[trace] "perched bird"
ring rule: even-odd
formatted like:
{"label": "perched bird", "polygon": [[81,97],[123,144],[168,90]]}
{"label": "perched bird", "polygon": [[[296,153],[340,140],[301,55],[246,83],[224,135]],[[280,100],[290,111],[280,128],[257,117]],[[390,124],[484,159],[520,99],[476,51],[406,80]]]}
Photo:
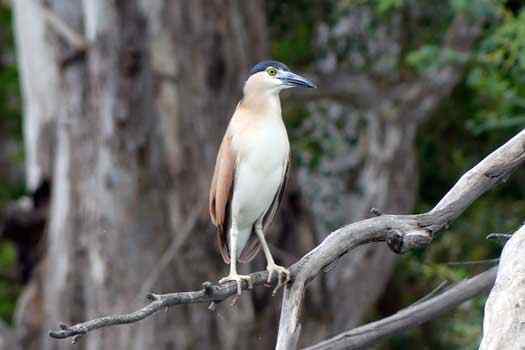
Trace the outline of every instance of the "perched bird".
{"label": "perched bird", "polygon": [[212,221],[216,227],[220,252],[225,262],[230,264],[230,271],[227,277],[222,278],[219,282],[235,281],[237,285],[237,293],[241,294],[241,282],[246,279],[251,287],[251,281],[249,275],[238,275],[237,270],[237,261],[245,263],[251,260],[262,247],[267,261],[268,279],[269,283],[274,273],[278,274],[279,286],[289,280],[289,270],[276,264],[269,249],[264,232],[269,226],[282,198],[289,166],[290,147],[287,132],[282,118],[279,91],[293,87],[316,88],[312,82],[290,71],[285,64],[275,61],[263,61],[253,67],[243,89],[243,97],[238,104],[225,133],[218,153],[209,196],[209,210]]}

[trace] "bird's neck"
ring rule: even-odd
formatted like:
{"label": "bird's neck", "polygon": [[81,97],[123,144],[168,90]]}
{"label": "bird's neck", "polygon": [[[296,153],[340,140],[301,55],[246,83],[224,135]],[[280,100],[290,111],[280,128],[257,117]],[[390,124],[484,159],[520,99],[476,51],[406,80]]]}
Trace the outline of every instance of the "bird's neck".
{"label": "bird's neck", "polygon": [[243,97],[240,102],[240,107],[249,111],[254,115],[257,115],[263,117],[274,116],[281,117],[281,105],[279,96],[278,92],[250,93],[245,93]]}

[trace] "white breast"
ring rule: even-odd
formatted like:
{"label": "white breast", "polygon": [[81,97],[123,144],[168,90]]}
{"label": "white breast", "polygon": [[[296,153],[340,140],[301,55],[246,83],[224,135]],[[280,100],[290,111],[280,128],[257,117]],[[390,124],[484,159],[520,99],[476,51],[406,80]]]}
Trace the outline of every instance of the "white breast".
{"label": "white breast", "polygon": [[262,217],[271,204],[284,177],[285,169],[289,154],[289,143],[285,127],[281,118],[268,118],[257,123],[257,127],[239,134],[232,140],[238,155],[232,202],[232,222],[236,223],[239,230],[250,229],[257,220]]}

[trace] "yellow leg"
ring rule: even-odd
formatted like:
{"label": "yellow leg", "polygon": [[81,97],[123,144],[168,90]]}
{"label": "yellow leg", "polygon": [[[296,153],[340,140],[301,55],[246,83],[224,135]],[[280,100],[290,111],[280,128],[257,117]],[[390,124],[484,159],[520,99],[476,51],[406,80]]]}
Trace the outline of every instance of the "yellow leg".
{"label": "yellow leg", "polygon": [[230,245],[230,271],[229,275],[219,280],[219,283],[223,283],[225,282],[232,281],[236,282],[237,290],[237,294],[241,296],[242,290],[242,281],[247,280],[249,288],[253,288],[251,277],[248,275],[239,275],[236,268],[237,258],[237,242],[238,232],[236,228],[232,225],[230,232],[229,247]]}
{"label": "yellow leg", "polygon": [[277,265],[275,262],[267,244],[264,233],[262,229],[262,224],[259,220],[255,227],[257,236],[261,243],[263,250],[265,256],[267,261],[267,265],[268,277],[267,282],[270,283],[272,278],[273,274],[276,273],[278,278],[278,283],[276,287],[273,292],[274,295],[279,288],[288,282],[290,278],[290,273],[288,269],[282,266]]}

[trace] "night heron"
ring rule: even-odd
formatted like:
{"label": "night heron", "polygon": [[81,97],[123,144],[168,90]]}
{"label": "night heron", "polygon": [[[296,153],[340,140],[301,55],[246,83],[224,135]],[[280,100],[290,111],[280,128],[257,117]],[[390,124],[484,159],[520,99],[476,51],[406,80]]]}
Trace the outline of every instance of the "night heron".
{"label": "night heron", "polygon": [[250,276],[237,274],[237,262],[249,262],[262,247],[267,261],[268,283],[276,272],[278,279],[278,287],[289,280],[289,270],[276,264],[266,241],[264,232],[270,224],[282,198],[289,166],[290,147],[287,132],[282,119],[279,91],[293,87],[316,88],[312,82],[290,71],[286,65],[276,61],[263,61],[253,67],[243,89],[243,96],[236,108],[224,136],[218,153],[210,191],[209,206],[211,218],[217,230],[220,252],[225,262],[230,264],[230,271],[228,276],[221,279],[220,283],[227,281],[236,281],[237,293],[241,293],[242,280],[246,280],[251,287]]}

